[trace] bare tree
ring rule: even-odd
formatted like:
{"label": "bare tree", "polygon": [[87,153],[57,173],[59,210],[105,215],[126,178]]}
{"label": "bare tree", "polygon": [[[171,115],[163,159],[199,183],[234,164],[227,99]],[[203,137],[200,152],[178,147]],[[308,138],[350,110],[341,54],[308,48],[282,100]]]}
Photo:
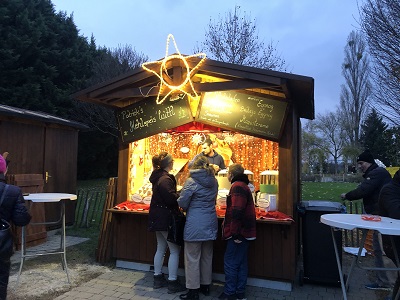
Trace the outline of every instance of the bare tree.
{"label": "bare tree", "polygon": [[371,55],[374,59],[373,77],[376,85],[374,95],[376,100],[374,106],[383,116],[396,125],[400,125],[400,25],[400,0],[365,0],[363,5],[360,10],[361,25],[367,39]]}
{"label": "bare tree", "polygon": [[342,74],[345,79],[345,84],[342,85],[340,99],[340,119],[348,136],[349,142],[353,147],[358,147],[360,143],[360,138],[361,124],[367,112],[371,93],[369,61],[366,51],[366,44],[361,34],[353,30],[349,35],[345,49],[345,57],[342,66]]}
{"label": "bare tree", "polygon": [[125,73],[133,69],[140,67],[142,63],[143,63],[149,60],[147,56],[142,53],[138,53],[131,45],[120,45],[117,47],[112,49],[108,49],[104,48],[99,50],[99,54],[97,58],[94,63],[93,70],[93,75],[88,82],[88,85],[93,85],[108,80],[117,76]]}
{"label": "bare tree", "polygon": [[240,6],[235,6],[234,11],[229,11],[224,18],[219,15],[219,19],[214,21],[211,18],[205,34],[205,41],[194,50],[204,52],[212,58],[224,62],[261,68],[281,71],[285,71],[286,67],[286,62],[277,53],[275,45],[272,41],[267,45],[259,39],[256,24],[256,20],[251,18],[246,12],[241,13]]}
{"label": "bare tree", "polygon": [[[99,49],[99,54],[93,66],[93,75],[88,82],[89,86],[105,81],[127,72],[130,70],[140,67],[142,63],[148,61],[148,57],[142,53],[138,53],[130,44],[112,49]],[[115,118],[114,110],[109,108],[89,103],[79,101],[75,101],[75,115],[77,120],[86,123],[92,128],[96,129],[104,133],[110,134],[114,136],[118,136],[118,129]]]}
{"label": "bare tree", "polygon": [[319,146],[325,153],[329,153],[332,157],[334,161],[335,175],[338,171],[338,160],[342,155],[343,148],[346,144],[346,135],[340,119],[340,112],[336,110],[336,113],[330,112],[324,115],[318,113],[315,123],[315,127],[319,135],[324,142],[319,145]]}
{"label": "bare tree", "polygon": [[318,135],[315,121],[307,121],[302,128],[302,153],[303,171],[307,174],[313,174],[315,169],[322,177],[323,171],[323,165],[327,158],[327,151],[325,150],[328,146],[325,140]]}

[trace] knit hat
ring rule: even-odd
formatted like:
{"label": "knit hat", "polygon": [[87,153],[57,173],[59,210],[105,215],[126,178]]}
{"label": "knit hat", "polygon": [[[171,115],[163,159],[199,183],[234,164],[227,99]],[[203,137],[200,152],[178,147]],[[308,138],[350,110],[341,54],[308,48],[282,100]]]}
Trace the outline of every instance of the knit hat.
{"label": "knit hat", "polygon": [[357,157],[357,162],[361,161],[366,162],[373,164],[375,161],[372,154],[368,151],[370,150],[366,150]]}
{"label": "knit hat", "polygon": [[3,174],[6,172],[7,168],[5,158],[4,160],[3,156],[0,155],[0,173]]}

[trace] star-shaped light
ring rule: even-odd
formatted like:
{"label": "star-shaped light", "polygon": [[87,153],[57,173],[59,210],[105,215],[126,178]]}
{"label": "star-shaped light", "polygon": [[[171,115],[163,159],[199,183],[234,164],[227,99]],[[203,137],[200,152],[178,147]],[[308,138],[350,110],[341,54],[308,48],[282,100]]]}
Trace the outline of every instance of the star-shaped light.
{"label": "star-shaped light", "polygon": [[205,137],[204,134],[200,133],[197,133],[192,136],[192,141],[193,143],[198,145],[204,142],[205,141]]}
{"label": "star-shaped light", "polygon": [[[166,54],[163,60],[143,63],[142,66],[145,70],[150,72],[156,75],[160,80],[160,86],[158,95],[156,101],[157,104],[161,104],[171,93],[178,91],[185,93],[187,96],[189,93],[185,91],[186,86],[189,84],[193,93],[197,97],[198,95],[194,88],[191,78],[202,64],[206,58],[206,53],[199,53],[187,56],[184,56],[180,53],[174,38],[172,34],[169,34],[167,38],[166,50]],[[180,59],[183,63],[186,70],[186,76],[179,85],[175,85],[171,84],[173,79],[169,76],[167,68],[167,62],[174,59]],[[202,58],[191,70],[187,61],[187,60],[193,57],[197,57]],[[172,40],[177,54],[172,55],[168,55],[169,45],[171,38]],[[160,98],[164,87],[168,87],[169,91],[161,100]]]}

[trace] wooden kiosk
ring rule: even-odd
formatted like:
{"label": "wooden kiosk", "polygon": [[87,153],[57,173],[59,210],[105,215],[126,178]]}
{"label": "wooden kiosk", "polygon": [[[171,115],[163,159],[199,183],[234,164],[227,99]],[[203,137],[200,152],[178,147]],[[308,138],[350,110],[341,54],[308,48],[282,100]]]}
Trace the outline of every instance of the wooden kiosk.
{"label": "wooden kiosk", "polygon": [[[291,291],[296,275],[299,233],[296,206],[300,199],[300,166],[301,162],[300,147],[300,118],[314,119],[314,79],[308,77],[220,62],[196,56],[184,56],[179,54],[166,57],[159,61],[145,64],[146,68],[138,68],[122,76],[76,93],[74,97],[79,100],[100,104],[114,109],[121,133],[119,156],[117,203],[136,202],[139,196],[143,198],[144,205],[148,201],[151,189],[148,179],[151,169],[151,156],[164,150],[172,154],[176,163],[173,172],[182,186],[187,176],[187,163],[199,150],[198,146],[205,136],[212,137],[216,147],[216,151],[224,156],[226,164],[237,161],[253,173],[256,190],[260,188],[259,174],[265,170],[279,170],[278,191],[278,211],[293,220],[268,218],[257,220],[257,239],[251,243],[249,251],[249,284]],[[120,267],[150,270],[156,247],[155,234],[147,231],[148,212],[144,209],[130,210],[112,209],[114,225],[113,255]],[[217,278],[223,274],[223,264],[224,242],[218,238],[214,246],[213,272]]]}

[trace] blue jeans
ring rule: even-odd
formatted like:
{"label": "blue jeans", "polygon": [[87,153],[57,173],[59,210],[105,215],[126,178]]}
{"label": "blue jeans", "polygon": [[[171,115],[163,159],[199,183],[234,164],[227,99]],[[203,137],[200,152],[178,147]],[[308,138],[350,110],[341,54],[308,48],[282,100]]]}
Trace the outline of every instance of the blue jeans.
{"label": "blue jeans", "polygon": [[224,258],[224,262],[225,282],[224,291],[226,295],[233,295],[237,293],[244,293],[246,288],[248,272],[248,260],[247,256],[248,252],[249,240],[243,239],[241,243],[235,243],[232,238],[227,240],[227,244],[225,253]]}
{"label": "blue jeans", "polygon": [[162,274],[162,268],[166,251],[168,246],[170,253],[168,261],[168,280],[177,280],[177,274],[179,262],[180,246],[176,244],[167,241],[167,235],[168,235],[167,231],[156,231],[157,245],[157,249],[154,258],[154,275]]}

